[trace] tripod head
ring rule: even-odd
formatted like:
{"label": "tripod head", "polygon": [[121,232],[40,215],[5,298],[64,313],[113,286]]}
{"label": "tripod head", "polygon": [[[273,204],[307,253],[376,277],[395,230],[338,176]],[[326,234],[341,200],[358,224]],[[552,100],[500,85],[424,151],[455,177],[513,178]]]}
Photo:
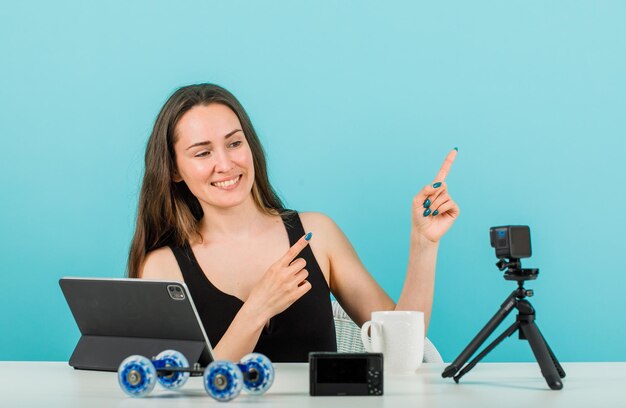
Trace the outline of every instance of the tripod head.
{"label": "tripod head", "polygon": [[518,281],[522,286],[524,281],[529,280],[535,280],[539,273],[539,269],[535,268],[533,269],[521,268],[521,260],[518,258],[511,258],[508,260],[505,258],[500,258],[496,265],[500,271],[505,271],[504,276],[503,274],[504,279]]}

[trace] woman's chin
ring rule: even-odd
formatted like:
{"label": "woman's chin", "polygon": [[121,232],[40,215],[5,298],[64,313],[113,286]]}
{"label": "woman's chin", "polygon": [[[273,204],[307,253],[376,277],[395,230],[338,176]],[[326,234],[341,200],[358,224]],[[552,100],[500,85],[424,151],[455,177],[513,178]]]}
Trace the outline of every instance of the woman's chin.
{"label": "woman's chin", "polygon": [[236,208],[246,204],[248,201],[252,202],[251,198],[251,194],[246,195],[240,195],[229,197],[224,197],[220,199],[213,199],[206,202],[212,207],[222,209],[222,210]]}

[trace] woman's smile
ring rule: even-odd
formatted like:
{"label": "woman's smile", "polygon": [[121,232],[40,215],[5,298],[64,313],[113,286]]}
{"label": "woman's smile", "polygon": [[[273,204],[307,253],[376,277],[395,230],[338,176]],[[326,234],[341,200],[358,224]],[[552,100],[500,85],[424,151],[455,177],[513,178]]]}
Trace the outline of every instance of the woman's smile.
{"label": "woman's smile", "polygon": [[219,189],[224,190],[232,190],[236,188],[238,186],[242,176],[240,175],[239,175],[232,178],[224,180],[209,183],[213,186]]}

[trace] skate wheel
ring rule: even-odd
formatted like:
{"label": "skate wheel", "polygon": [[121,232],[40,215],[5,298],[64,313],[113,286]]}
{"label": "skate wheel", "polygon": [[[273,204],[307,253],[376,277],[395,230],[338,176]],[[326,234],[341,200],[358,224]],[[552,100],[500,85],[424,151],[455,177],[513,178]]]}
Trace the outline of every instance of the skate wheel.
{"label": "skate wheel", "polygon": [[[165,388],[173,390],[180,388],[186,383],[190,375],[190,372],[170,372],[172,373],[157,372],[159,383]],[[156,356],[155,360],[161,360],[163,365],[166,367],[189,367],[188,359],[181,353],[174,350],[165,350]]]}
{"label": "skate wheel", "polygon": [[203,381],[205,389],[208,395],[219,401],[229,401],[239,395],[243,386],[243,374],[238,366],[228,361],[214,361],[204,370]]}
{"label": "skate wheel", "polygon": [[243,357],[238,365],[243,374],[244,380],[244,387],[249,394],[263,394],[270,388],[274,380],[274,368],[269,358],[262,354],[258,353],[250,353]]}
{"label": "skate wheel", "polygon": [[118,381],[122,390],[131,397],[142,397],[148,394],[153,390],[156,383],[156,370],[151,360],[145,357],[137,355],[132,355],[123,360],[118,369]]}

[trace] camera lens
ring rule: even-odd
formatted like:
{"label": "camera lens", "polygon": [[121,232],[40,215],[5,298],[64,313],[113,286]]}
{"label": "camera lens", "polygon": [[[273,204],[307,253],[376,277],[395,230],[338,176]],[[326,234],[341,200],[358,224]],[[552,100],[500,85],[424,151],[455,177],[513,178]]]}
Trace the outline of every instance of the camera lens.
{"label": "camera lens", "polygon": [[170,285],[169,289],[170,291],[174,291],[174,287],[171,287]]}
{"label": "camera lens", "polygon": [[181,288],[180,287],[176,287],[176,291],[179,292],[181,291]]}

